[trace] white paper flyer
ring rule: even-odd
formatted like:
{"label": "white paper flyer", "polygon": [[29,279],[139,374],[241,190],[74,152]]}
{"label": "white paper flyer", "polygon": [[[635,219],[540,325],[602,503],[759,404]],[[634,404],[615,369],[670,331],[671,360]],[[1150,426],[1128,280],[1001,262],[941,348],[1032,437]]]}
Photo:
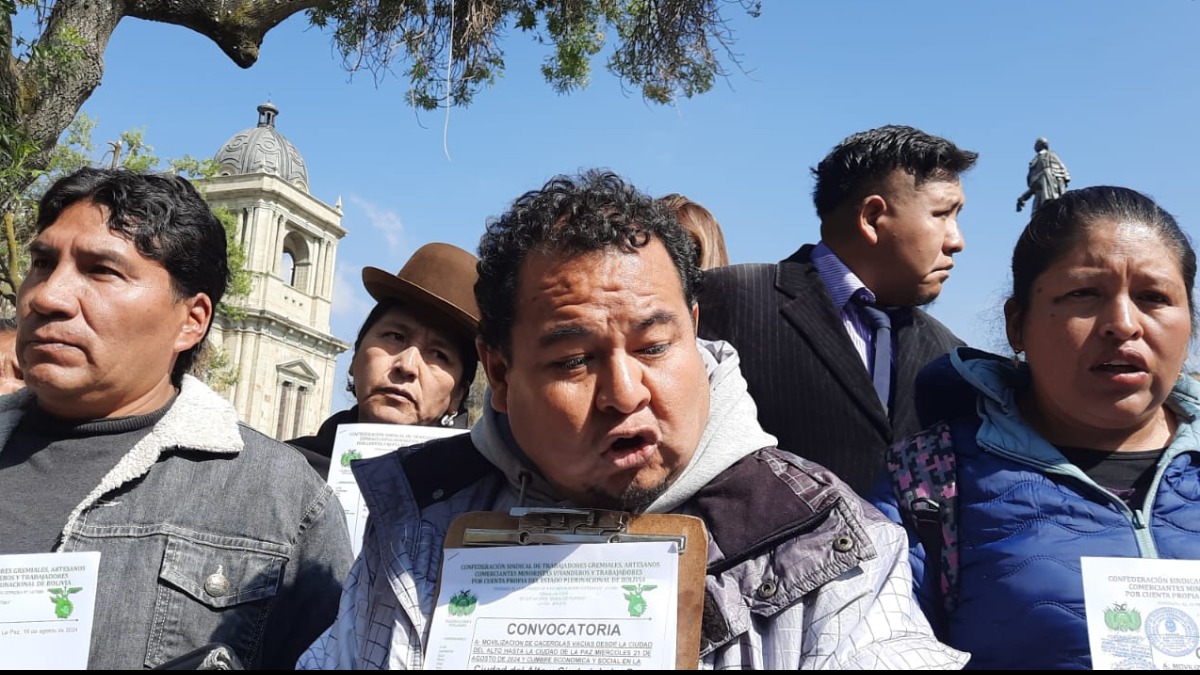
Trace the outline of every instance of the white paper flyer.
{"label": "white paper flyer", "polygon": [[51,669],[83,669],[87,667],[95,606],[100,553],[95,552],[0,555],[0,670]]}
{"label": "white paper flyer", "polygon": [[377,457],[400,448],[418,444],[434,439],[466,433],[464,429],[450,429],[439,427],[367,423],[338,425],[332,454],[328,482],[338,498],[345,513],[354,555],[359,553],[368,514],[368,510],[350,468],[350,463],[356,459]]}
{"label": "white paper flyer", "polygon": [[1179,669],[1200,670],[1200,561],[1130,558],[1084,557],[1081,561],[1089,639],[1094,669]]}
{"label": "white paper flyer", "polygon": [[670,670],[675,669],[678,590],[678,545],[673,542],[448,548],[443,563],[438,604],[435,610],[425,662],[426,669]]}

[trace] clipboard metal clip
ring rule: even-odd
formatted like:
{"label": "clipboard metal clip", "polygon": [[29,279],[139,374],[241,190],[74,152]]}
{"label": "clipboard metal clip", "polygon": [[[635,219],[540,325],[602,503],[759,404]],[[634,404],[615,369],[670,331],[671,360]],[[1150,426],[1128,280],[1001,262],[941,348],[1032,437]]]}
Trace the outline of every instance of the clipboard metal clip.
{"label": "clipboard metal clip", "polygon": [[627,531],[631,515],[629,512],[593,509],[545,508],[514,508],[509,513],[519,519],[516,529],[466,528],[463,535],[463,544],[469,546],[502,546],[544,544],[623,543],[668,541],[677,543],[679,555],[686,550],[687,534],[632,534]]}

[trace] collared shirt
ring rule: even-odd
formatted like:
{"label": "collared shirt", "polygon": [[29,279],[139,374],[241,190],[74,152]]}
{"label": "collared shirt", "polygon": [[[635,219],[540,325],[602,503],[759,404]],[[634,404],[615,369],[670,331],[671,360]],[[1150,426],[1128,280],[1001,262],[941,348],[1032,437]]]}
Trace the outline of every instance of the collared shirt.
{"label": "collared shirt", "polygon": [[876,299],[874,294],[837,256],[825,243],[819,242],[812,251],[812,261],[817,269],[820,278],[832,298],[834,307],[838,310],[845,329],[869,374],[873,375],[874,333],[870,321],[855,304],[853,300],[856,295],[861,295],[868,303],[874,303]]}

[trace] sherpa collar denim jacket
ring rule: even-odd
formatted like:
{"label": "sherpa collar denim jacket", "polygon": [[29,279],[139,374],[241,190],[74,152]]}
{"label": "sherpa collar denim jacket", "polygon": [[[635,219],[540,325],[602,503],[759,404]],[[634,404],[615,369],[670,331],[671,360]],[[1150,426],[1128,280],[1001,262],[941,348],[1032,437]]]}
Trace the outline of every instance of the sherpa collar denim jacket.
{"label": "sherpa collar denim jacket", "polygon": [[[153,667],[212,641],[231,646],[247,668],[291,668],[300,653],[334,618],[341,586],[351,561],[349,540],[342,510],[330,489],[294,450],[238,423],[234,407],[199,381],[186,375],[176,402],[145,438],[135,445],[72,512],[61,533],[58,551],[100,551],[101,557],[89,669],[137,669]],[[25,390],[0,399],[0,448],[4,447],[34,396]]]}

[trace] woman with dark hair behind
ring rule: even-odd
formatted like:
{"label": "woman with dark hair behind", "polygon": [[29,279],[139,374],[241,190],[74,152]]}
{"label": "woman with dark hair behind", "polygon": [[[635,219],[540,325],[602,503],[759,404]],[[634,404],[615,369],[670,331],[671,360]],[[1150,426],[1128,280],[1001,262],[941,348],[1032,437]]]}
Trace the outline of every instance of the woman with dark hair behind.
{"label": "woman with dark hair behind", "polygon": [[365,288],[377,302],[362,325],[355,340],[347,390],[355,396],[357,404],[326,419],[316,434],[287,441],[302,451],[316,471],[326,478],[339,424],[377,423],[466,428],[467,397],[477,370],[475,338],[480,320],[473,289],[478,276],[475,255],[449,244],[433,242],[418,249],[397,274],[366,266],[361,274]]}
{"label": "woman with dark hair behind", "polygon": [[1092,667],[1084,609],[1081,556],[1199,559],[1200,550],[1200,385],[1183,370],[1195,324],[1192,291],[1196,270],[1195,252],[1173,217],[1141,193],[1115,186],[1073,190],[1039,208],[1019,239],[1012,257],[1013,291],[1004,308],[1008,341],[1016,355],[1010,359],[962,347],[924,369],[917,386],[923,422],[942,421],[890,449],[888,480],[880,482],[875,505],[909,530],[917,595],[944,643],[973,654],[968,668],[1086,669]]}
{"label": "woman with dark hair behind", "polygon": [[704,207],[680,194],[674,193],[663,197],[658,201],[674,212],[677,220],[691,236],[696,248],[697,261],[701,271],[730,264],[722,231],[713,214]]}

